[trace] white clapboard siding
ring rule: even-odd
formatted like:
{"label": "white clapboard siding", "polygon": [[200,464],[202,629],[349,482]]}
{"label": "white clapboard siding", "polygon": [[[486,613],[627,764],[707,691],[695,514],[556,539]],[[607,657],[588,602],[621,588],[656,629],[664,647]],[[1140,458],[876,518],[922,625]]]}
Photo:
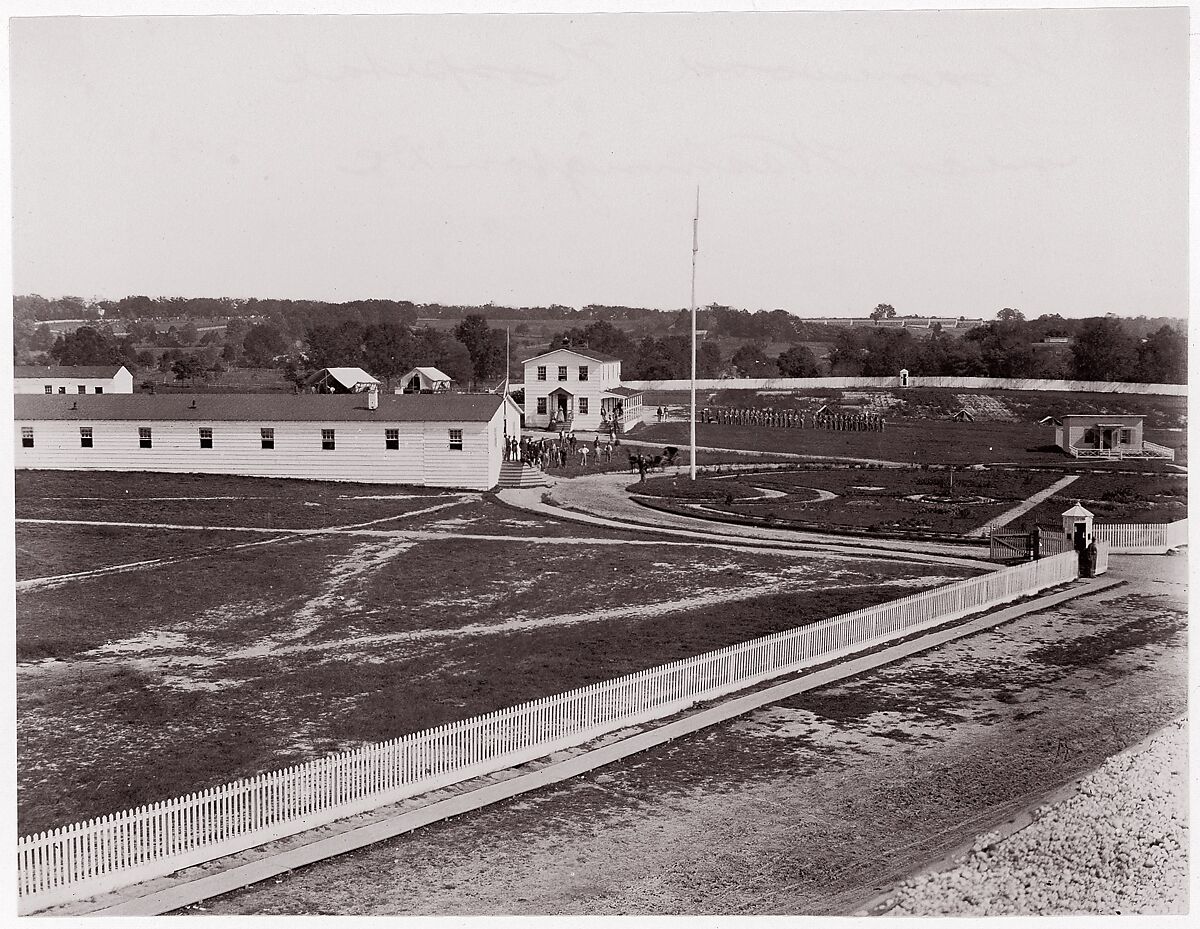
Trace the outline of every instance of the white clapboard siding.
{"label": "white clapboard siding", "polygon": [[[496,433],[503,428],[502,404],[489,422],[319,422],[223,421],[205,422],[111,420],[81,421],[17,421],[14,456],[16,468],[230,474],[247,476],[411,484],[484,490],[496,486],[503,452]],[[213,429],[213,448],[201,449],[199,440],[200,426]],[[93,448],[81,448],[79,426],[92,426]],[[260,428],[274,428],[274,449],[262,449]],[[385,429],[399,430],[399,450],[385,448]],[[152,429],[152,448],[144,449],[139,446],[139,426]],[[449,429],[463,431],[463,449],[450,450]],[[334,429],[335,449],[322,449],[322,429]],[[34,448],[22,447],[22,426],[34,428]]]}
{"label": "white clapboard siding", "polygon": [[618,678],[202,792],[19,839],[17,851],[18,892],[23,913],[126,886],[471,778],[531,761],[622,728],[671,715],[693,705],[787,673],[807,669],[1077,579],[1078,558],[1069,552],[915,594]]}

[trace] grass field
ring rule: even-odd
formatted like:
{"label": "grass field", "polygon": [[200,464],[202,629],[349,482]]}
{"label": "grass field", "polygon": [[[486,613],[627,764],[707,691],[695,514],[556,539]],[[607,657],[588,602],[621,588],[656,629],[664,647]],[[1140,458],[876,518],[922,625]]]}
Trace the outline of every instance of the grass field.
{"label": "grass field", "polygon": [[[1164,462],[1136,460],[1099,463],[1072,459],[1053,446],[1053,430],[1033,424],[1016,422],[967,422],[907,419],[888,423],[884,431],[845,432],[811,428],[778,428],[699,423],[697,427],[697,444],[702,446],[821,456],[871,459],[904,464],[959,465],[999,463],[1072,469],[1161,470],[1169,466]],[[688,424],[675,422],[642,426],[632,434],[637,441],[683,446],[688,443]],[[1177,462],[1186,462],[1186,447],[1178,434],[1166,444],[1177,449]],[[1147,439],[1156,440],[1147,429]]]}
{"label": "grass field", "polygon": [[[813,469],[713,478],[711,472],[693,488],[690,482],[668,476],[629,486],[631,491],[665,499],[668,508],[694,516],[716,512],[783,525],[884,530],[918,530],[957,534],[978,528],[1011,507],[1054,482],[1059,474],[1013,470],[959,470],[954,473],[952,489],[950,472],[915,469]],[[927,500],[908,499],[923,494]]]}
{"label": "grass field", "polygon": [[[481,495],[431,494],[450,507],[410,517],[412,499],[370,493],[370,486],[223,478],[181,479],[158,475],[55,474],[18,474],[18,512],[66,519],[71,498],[98,497],[88,515],[120,520],[130,488],[130,513],[187,526],[201,502],[205,521],[246,525],[250,533],[17,523],[18,568],[23,579],[96,571],[92,576],[18,587],[16,606],[19,830],[22,834],[182,793],[597,681],[895,597],[964,576],[963,570],[897,562],[774,553],[743,548],[663,541],[644,535],[532,518]],[[271,534],[260,530],[268,514],[273,524],[292,521],[321,531]],[[106,570],[148,558],[164,558],[158,565]],[[385,518],[365,530],[336,527]]]}
{"label": "grass field", "polygon": [[[824,388],[780,391],[730,389],[697,391],[697,406],[719,407],[791,409],[810,413],[825,404],[838,409],[860,408],[866,400],[889,408],[889,418],[913,418],[943,420],[960,409],[969,409],[977,422],[990,421],[1035,423],[1047,416],[1097,412],[1139,414],[1146,416],[1146,429],[1157,430],[1187,427],[1187,398],[1128,394],[1095,394],[1043,391],[967,390],[914,387],[905,389],[865,388]],[[659,405],[683,406],[689,402],[689,393],[685,391],[647,391],[644,397],[645,406],[651,411]]]}
{"label": "grass field", "polygon": [[1014,522],[1013,528],[1030,529],[1036,526],[1061,527],[1061,513],[1078,501],[1094,513],[1098,522],[1145,523],[1163,523],[1185,518],[1188,514],[1186,475],[1158,475],[1091,473],[1083,476]]}

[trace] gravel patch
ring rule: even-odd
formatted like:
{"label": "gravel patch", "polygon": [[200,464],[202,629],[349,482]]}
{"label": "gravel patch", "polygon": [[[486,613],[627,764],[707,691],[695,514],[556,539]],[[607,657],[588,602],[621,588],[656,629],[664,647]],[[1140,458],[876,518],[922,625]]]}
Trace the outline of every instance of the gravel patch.
{"label": "gravel patch", "polygon": [[1188,895],[1187,756],[1187,720],[1178,720],[1132,751],[1115,756],[1077,783],[1077,790],[1066,799],[1037,808],[1030,825],[1002,840],[993,832],[978,837],[969,855],[954,868],[910,879],[897,887],[888,916],[970,916],[1094,914],[1186,914]]}

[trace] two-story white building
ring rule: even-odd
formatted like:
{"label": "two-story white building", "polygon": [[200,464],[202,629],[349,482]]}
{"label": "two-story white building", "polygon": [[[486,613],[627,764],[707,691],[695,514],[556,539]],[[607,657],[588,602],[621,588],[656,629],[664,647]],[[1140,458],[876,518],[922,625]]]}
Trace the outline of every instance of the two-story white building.
{"label": "two-story white building", "polygon": [[20,394],[63,395],[133,393],[133,374],[123,365],[89,366],[38,366],[14,365],[14,392]]}
{"label": "two-story white building", "polygon": [[642,420],[642,392],[621,386],[621,362],[619,358],[586,348],[564,347],[544,353],[524,361],[524,386],[525,424],[530,427],[553,428],[562,427],[581,430],[602,430],[613,428],[624,433]]}

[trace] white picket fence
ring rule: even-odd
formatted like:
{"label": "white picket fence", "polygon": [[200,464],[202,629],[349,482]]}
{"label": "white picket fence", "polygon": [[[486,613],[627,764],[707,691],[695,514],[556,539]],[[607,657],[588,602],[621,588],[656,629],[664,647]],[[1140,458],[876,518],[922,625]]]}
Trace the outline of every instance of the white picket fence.
{"label": "white picket fence", "polygon": [[679,712],[691,705],[779,676],[817,665],[1074,580],[1079,575],[1075,553],[1068,553],[1005,569],[626,676],[205,791],[25,837],[18,841],[18,892],[23,913],[117,889],[490,772],[502,770],[589,741],[605,733]]}
{"label": "white picket fence", "polygon": [[1111,543],[1111,552],[1117,554],[1161,554],[1171,549],[1186,545],[1188,540],[1187,518],[1171,523],[1149,524],[1094,524],[1093,531],[1094,539]]}

